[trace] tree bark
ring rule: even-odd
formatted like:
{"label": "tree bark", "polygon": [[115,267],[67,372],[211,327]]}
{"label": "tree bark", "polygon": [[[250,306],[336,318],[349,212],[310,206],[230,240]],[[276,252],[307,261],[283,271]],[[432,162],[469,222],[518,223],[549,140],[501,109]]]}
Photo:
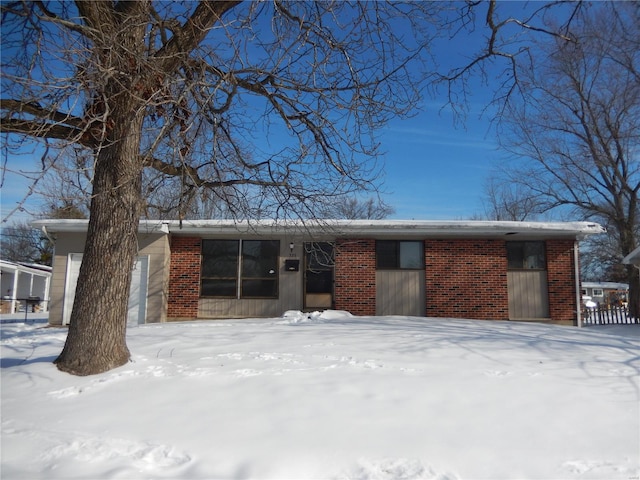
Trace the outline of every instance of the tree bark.
{"label": "tree bark", "polygon": [[63,351],[55,362],[60,370],[78,375],[97,374],[125,364],[131,357],[125,341],[131,273],[137,250],[137,231],[139,222],[141,201],[141,166],[138,160],[142,119],[140,114],[132,118],[124,113],[115,117],[116,130],[113,135],[119,140],[101,149],[97,158],[86,245],[80,270],[68,336]]}
{"label": "tree bark", "polygon": [[94,98],[99,98],[99,105],[104,114],[101,129],[103,138],[97,148],[89,222],[83,258],[80,269],[68,335],[62,352],[55,362],[59,370],[78,375],[87,375],[101,373],[125,364],[131,358],[126,342],[126,330],[131,274],[137,251],[137,233],[141,209],[142,163],[139,156],[144,115],[144,103],[135,87],[141,82],[139,63],[143,57],[146,13],[148,9],[147,2],[132,2],[121,12],[107,3],[82,2],[78,7],[89,25],[99,25],[107,32],[103,41],[112,43],[95,43],[94,50],[109,52],[109,55],[96,55],[105,62],[98,65],[103,72],[119,71],[119,75],[108,76],[104,85],[96,84],[99,89]]}

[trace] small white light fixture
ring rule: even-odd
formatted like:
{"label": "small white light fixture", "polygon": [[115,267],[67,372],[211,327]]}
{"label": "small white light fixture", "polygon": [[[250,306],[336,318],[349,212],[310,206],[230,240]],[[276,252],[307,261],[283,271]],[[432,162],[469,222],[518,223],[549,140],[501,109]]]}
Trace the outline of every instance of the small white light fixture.
{"label": "small white light fixture", "polygon": [[294,256],[293,249],[294,251],[294,244],[292,241],[289,245],[290,251],[290,256]]}

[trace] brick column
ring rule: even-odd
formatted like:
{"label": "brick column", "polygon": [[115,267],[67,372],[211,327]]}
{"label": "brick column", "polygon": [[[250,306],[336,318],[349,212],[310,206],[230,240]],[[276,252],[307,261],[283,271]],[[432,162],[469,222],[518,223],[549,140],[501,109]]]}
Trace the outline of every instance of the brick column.
{"label": "brick column", "polygon": [[172,236],[170,242],[171,258],[170,262],[169,285],[167,316],[171,318],[197,318],[200,287],[200,277],[201,239],[196,237],[180,237]]}
{"label": "brick column", "polygon": [[574,245],[574,240],[548,240],[546,244],[547,272],[549,300],[549,311],[551,319],[554,323],[558,323],[574,325],[577,321],[577,314],[575,276],[575,266],[573,249]]}
{"label": "brick column", "polygon": [[371,239],[338,239],[336,243],[335,258],[335,301],[336,309],[348,311],[354,315],[373,316],[376,311],[376,282],[375,241]]}
{"label": "brick column", "polygon": [[497,320],[509,320],[506,248],[505,242],[501,240],[445,239],[425,240],[426,316]]}

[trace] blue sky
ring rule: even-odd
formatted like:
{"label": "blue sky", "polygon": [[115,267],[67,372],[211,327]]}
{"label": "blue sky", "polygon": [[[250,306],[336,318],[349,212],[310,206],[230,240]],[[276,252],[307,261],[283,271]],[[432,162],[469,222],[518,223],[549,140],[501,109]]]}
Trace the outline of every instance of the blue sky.
{"label": "blue sky", "polygon": [[[480,119],[472,113],[463,125],[454,125],[451,111],[440,111],[437,103],[431,103],[424,112],[410,119],[393,121],[380,133],[381,149],[384,153],[384,200],[396,210],[392,218],[433,220],[450,219],[468,219],[471,215],[483,213],[482,200],[484,183],[489,176],[493,162],[499,155],[493,134],[490,130],[488,118]],[[22,201],[31,183],[22,176],[5,171],[0,195],[2,219]],[[39,160],[36,155],[18,157],[9,156],[7,170],[37,171]],[[26,211],[14,213],[8,222],[28,220],[32,217],[28,212],[38,212],[40,199],[33,195],[25,202]]]}
{"label": "blue sky", "polygon": [[[440,105],[433,102],[426,106],[424,112],[410,119],[393,121],[380,133],[381,150],[385,152],[384,159],[385,168],[383,189],[385,201],[397,210],[391,218],[402,219],[467,219],[472,215],[483,211],[482,202],[483,186],[490,173],[492,163],[498,156],[495,140],[489,126],[489,119],[479,119],[472,112],[464,125],[454,126],[451,111],[439,111]],[[30,183],[24,178],[6,171],[1,194],[2,219],[23,199]],[[37,170],[39,159],[26,157],[9,157],[7,167],[12,170]],[[38,210],[38,198],[32,197],[26,203],[27,210]],[[30,219],[28,212],[17,212],[9,221]]]}
{"label": "blue sky", "polygon": [[[32,182],[17,172],[22,171],[30,175],[38,171],[40,159],[34,154],[27,153],[23,155],[8,155],[3,151],[1,155],[2,167],[2,184],[0,190],[1,222],[12,212],[14,212],[4,225],[16,221],[25,221],[32,218],[31,213],[39,212],[41,200],[36,195],[31,195],[24,201],[25,197],[28,193],[31,186]],[[24,211],[14,211],[23,202]]]}
{"label": "blue sky", "polygon": [[[481,109],[486,107],[492,93],[489,88],[474,88],[474,96],[470,101],[470,110],[464,123],[454,123],[452,111],[442,108],[445,102],[444,97],[427,99],[420,109],[422,113],[409,119],[392,121],[380,134],[379,138],[384,156],[384,201],[396,210],[392,217],[398,219],[467,219],[474,215],[483,213],[482,197],[484,185],[490,175],[493,164],[500,156],[488,117],[479,118]],[[5,170],[0,198],[2,219],[21,201],[29,187],[29,181]],[[445,43],[443,50],[437,53],[453,63],[464,62],[463,55],[469,55],[470,36],[464,36]],[[40,159],[34,156],[9,157],[6,165],[8,170],[37,170]],[[25,203],[26,211],[14,214],[9,221],[30,219],[29,212],[38,212],[38,198],[32,197]],[[510,8],[516,7],[521,3],[512,3]],[[473,36],[485,33],[480,29]],[[7,160],[3,151],[1,161]]]}
{"label": "blue sky", "polygon": [[488,118],[480,119],[472,113],[463,125],[454,126],[453,117],[450,111],[440,111],[437,103],[431,103],[425,112],[409,120],[392,122],[383,134],[382,148],[388,152],[385,158],[385,190],[390,192],[385,197],[388,203],[396,209],[393,219],[468,219],[471,215],[483,213],[482,201],[484,184],[490,175],[492,166],[499,153],[494,136],[491,131]]}

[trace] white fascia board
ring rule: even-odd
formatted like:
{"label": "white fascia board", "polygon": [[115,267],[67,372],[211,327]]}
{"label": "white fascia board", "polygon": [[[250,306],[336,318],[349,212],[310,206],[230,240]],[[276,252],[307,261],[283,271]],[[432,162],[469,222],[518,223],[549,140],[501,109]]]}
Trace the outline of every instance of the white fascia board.
{"label": "white fascia board", "polygon": [[[45,219],[43,220],[36,220],[31,222],[31,227],[51,233],[64,232],[74,232],[79,233],[86,232],[88,227],[88,219]],[[159,220],[142,220],[139,222],[138,233],[150,233],[169,234],[167,222]]]}
{"label": "white fascia board", "polygon": [[514,240],[520,237],[538,237],[542,238],[559,237],[583,238],[584,236],[601,233],[605,231],[600,225],[586,222],[518,222],[496,221],[418,221],[416,222],[388,222],[372,224],[360,223],[353,225],[349,230],[362,234],[373,235],[386,235],[390,234],[412,236],[441,237],[498,237],[505,236]]}
{"label": "white fascia board", "polygon": [[498,221],[417,221],[395,220],[353,220],[271,221],[196,220],[180,222],[174,221],[167,222],[170,232],[176,234],[261,234],[330,235],[336,237],[358,236],[371,237],[426,237],[430,238],[445,237],[494,237],[509,236],[515,240],[518,236],[544,238],[560,237],[581,239],[590,235],[604,233],[605,229],[593,222],[520,222]]}
{"label": "white fascia board", "polygon": [[5,271],[19,272],[31,274],[35,276],[46,277],[51,277],[51,267],[45,266],[32,267],[4,260],[0,260],[0,270]]}
{"label": "white fascia board", "polygon": [[[478,237],[493,238],[504,236],[516,241],[518,237],[529,238],[574,238],[581,239],[590,235],[604,233],[605,229],[593,222],[523,222],[501,221],[442,221],[374,220],[265,220],[245,221],[223,220],[189,220],[181,221],[141,220],[139,228],[140,233],[160,233],[210,235],[246,234],[263,235],[293,235],[300,236],[321,235],[339,238],[351,236],[376,237],[453,238]],[[34,228],[44,228],[50,232],[83,232],[87,230],[88,220],[37,220],[31,223]]]}
{"label": "white fascia board", "polygon": [[581,282],[582,288],[594,288],[609,289],[613,289],[624,290],[629,288],[628,284],[624,283],[612,282]]}

